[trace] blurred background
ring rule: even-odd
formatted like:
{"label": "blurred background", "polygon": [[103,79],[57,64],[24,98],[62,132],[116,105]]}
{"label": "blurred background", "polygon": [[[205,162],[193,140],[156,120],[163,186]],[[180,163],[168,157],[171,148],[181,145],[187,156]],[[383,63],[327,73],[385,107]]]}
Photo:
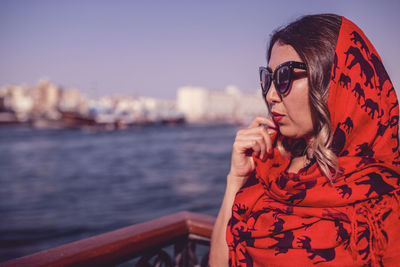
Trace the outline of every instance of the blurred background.
{"label": "blurred background", "polygon": [[236,131],[251,121],[254,116],[267,114],[259,89],[258,67],[266,64],[266,46],[271,32],[302,15],[318,13],[338,13],[355,22],[369,38],[379,53],[398,95],[400,82],[399,23],[400,2],[396,1],[272,1],[86,1],[2,0],[0,4],[0,181],[0,262],[179,211],[186,210],[216,216],[224,193],[226,175],[229,171],[231,150]]}

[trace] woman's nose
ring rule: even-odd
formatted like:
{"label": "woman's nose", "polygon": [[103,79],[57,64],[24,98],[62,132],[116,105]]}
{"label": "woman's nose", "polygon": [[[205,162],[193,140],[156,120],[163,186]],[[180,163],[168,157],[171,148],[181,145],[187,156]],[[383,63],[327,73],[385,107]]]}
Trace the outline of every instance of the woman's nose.
{"label": "woman's nose", "polygon": [[266,96],[266,101],[270,104],[272,104],[280,101],[281,99],[280,95],[279,95],[276,90],[273,82],[270,87]]}

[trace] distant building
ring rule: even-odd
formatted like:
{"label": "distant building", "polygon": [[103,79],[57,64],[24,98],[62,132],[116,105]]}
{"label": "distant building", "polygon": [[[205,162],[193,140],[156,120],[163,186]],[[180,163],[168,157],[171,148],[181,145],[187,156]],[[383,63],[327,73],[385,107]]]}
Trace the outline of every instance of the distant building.
{"label": "distant building", "polygon": [[30,112],[31,112],[34,105],[33,101],[29,94],[28,89],[23,86],[10,85],[3,88],[1,93],[3,100],[2,106],[2,110],[6,111],[10,111],[14,113],[17,118],[22,121],[26,121]]}
{"label": "distant building", "polygon": [[81,93],[78,89],[61,89],[59,95],[59,100],[58,107],[60,111],[67,112],[77,112],[82,114],[87,113],[88,109],[88,104],[86,99]]}
{"label": "distant building", "polygon": [[38,82],[37,86],[31,89],[31,93],[34,103],[33,111],[36,113],[51,113],[57,110],[58,105],[60,96],[60,91],[58,87],[46,79],[42,79]]}
{"label": "distant building", "polygon": [[185,116],[188,122],[196,123],[209,122],[247,123],[251,121],[255,116],[262,115],[267,115],[267,109],[263,100],[261,94],[249,94],[241,93],[237,87],[233,86],[228,86],[225,91],[209,91],[201,87],[196,87],[186,86],[178,89],[177,94],[177,107]]}
{"label": "distant building", "polygon": [[204,118],[206,113],[206,108],[208,93],[204,88],[200,87],[194,87],[188,86],[186,87],[182,87],[178,89],[177,94],[177,105],[178,109],[184,114],[187,121],[192,122],[198,121]]}

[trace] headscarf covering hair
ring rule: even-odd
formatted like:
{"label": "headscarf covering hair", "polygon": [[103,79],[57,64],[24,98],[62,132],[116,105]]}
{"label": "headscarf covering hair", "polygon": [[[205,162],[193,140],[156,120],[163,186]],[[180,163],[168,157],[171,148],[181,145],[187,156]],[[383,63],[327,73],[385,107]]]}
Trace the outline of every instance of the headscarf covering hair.
{"label": "headscarf covering hair", "polygon": [[311,265],[348,266],[365,266],[397,265],[400,258],[400,215],[399,206],[400,184],[400,163],[398,130],[399,108],[395,90],[376,50],[361,30],[354,23],[343,17],[337,43],[329,90],[328,105],[331,117],[331,123],[334,134],[332,149],[338,157],[340,172],[331,184],[316,163],[295,173],[286,172],[291,160],[275,149],[273,157],[263,162],[255,157],[256,171],[236,195],[227,231],[227,238],[230,266],[307,266]]}

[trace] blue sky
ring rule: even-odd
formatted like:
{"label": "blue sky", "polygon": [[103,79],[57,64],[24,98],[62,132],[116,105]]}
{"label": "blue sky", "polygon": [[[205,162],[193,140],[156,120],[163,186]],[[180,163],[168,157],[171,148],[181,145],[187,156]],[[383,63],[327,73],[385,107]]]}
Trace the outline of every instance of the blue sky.
{"label": "blue sky", "polygon": [[290,1],[175,1],[84,1],[2,0],[0,4],[0,85],[11,84],[36,84],[40,78],[45,77],[66,88],[76,87],[90,97],[106,95],[132,95],[174,99],[178,87],[188,85],[201,86],[214,90],[222,90],[228,85],[235,85],[245,92],[255,92],[258,88],[258,66],[266,64],[265,55],[266,46],[270,33],[278,27],[291,21],[301,15],[328,12],[343,15],[356,23],[367,35],[379,52],[398,93],[400,82],[400,54],[398,50],[400,46],[400,1]]}

